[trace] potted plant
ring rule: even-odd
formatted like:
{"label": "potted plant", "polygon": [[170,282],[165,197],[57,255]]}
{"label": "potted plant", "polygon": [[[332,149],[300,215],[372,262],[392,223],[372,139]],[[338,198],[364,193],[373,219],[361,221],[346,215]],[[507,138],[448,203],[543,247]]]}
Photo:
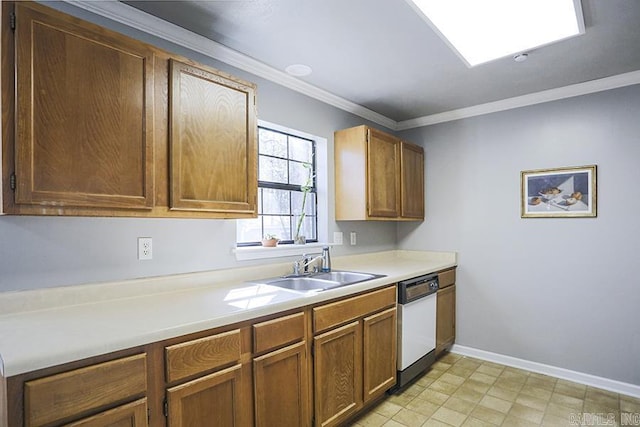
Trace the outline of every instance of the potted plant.
{"label": "potted plant", "polygon": [[262,246],[265,247],[276,247],[279,240],[276,235],[270,234],[265,234],[265,235],[262,240]]}

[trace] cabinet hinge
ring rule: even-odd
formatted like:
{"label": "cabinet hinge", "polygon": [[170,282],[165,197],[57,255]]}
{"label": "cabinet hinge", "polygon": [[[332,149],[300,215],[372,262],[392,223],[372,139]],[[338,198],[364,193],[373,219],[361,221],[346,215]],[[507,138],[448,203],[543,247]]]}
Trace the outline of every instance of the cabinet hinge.
{"label": "cabinet hinge", "polygon": [[163,413],[165,417],[168,417],[168,402],[166,398],[165,398],[163,402]]}
{"label": "cabinet hinge", "polygon": [[149,425],[150,421],[150,410],[148,407],[147,412],[147,422]]}
{"label": "cabinet hinge", "polygon": [[13,31],[15,31],[16,27],[16,17],[15,12],[11,12],[9,16],[10,24],[10,29]]}
{"label": "cabinet hinge", "polygon": [[16,189],[16,176],[15,172],[10,175],[10,186],[11,190],[15,191]]}

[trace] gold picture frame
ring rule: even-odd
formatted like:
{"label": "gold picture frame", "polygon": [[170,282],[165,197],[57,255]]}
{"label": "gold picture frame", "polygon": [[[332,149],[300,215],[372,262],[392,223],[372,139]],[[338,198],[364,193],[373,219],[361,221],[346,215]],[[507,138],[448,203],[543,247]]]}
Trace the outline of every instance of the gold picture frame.
{"label": "gold picture frame", "polygon": [[558,218],[597,217],[596,165],[521,171],[521,218]]}

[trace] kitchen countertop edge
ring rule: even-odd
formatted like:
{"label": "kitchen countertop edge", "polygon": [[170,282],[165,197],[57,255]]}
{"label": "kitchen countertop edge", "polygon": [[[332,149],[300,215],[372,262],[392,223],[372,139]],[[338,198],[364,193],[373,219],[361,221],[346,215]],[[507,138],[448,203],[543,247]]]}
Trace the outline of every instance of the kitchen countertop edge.
{"label": "kitchen countertop edge", "polygon": [[[0,316],[0,364],[0,375],[8,377],[87,358],[149,344],[167,339],[242,322],[308,306],[374,289],[406,279],[443,270],[457,266],[457,253],[451,252],[407,251],[398,250],[382,252],[334,257],[333,270],[359,271],[385,275],[385,277],[321,292],[304,294],[249,282],[261,278],[280,275],[282,265],[288,264],[232,269],[173,276],[174,287],[164,284],[166,277],[137,280],[143,285],[136,287],[136,280],[96,286],[86,285],[6,295],[0,294],[0,304],[16,303],[22,310]],[[56,305],[56,297],[71,298],[71,305]],[[129,284],[134,288],[120,293],[122,283]],[[82,301],[83,291],[88,292],[94,300]],[[42,304],[48,296],[54,300],[47,306]],[[30,296],[36,301],[32,304],[28,303]],[[162,313],[173,309],[173,314]]]}

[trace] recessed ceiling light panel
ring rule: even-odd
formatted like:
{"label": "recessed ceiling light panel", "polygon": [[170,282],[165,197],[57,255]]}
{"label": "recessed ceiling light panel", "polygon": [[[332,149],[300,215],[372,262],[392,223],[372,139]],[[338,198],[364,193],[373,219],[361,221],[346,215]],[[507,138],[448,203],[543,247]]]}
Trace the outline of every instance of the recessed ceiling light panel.
{"label": "recessed ceiling light panel", "polygon": [[520,52],[525,51],[584,33],[584,23],[580,0],[406,0],[425,17],[427,21],[463,59],[469,66],[473,66]]}

